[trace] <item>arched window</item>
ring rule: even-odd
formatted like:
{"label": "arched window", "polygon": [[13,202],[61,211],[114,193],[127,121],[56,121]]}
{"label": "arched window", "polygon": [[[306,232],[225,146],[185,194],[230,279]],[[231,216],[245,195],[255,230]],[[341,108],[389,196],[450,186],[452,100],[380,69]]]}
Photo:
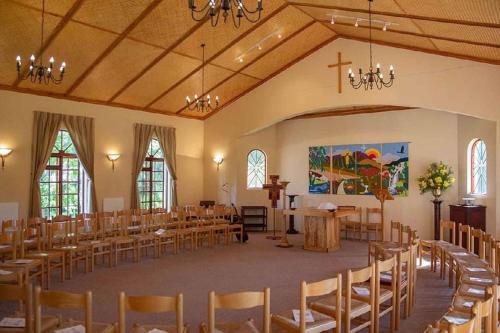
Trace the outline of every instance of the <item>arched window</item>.
{"label": "arched window", "polygon": [[266,178],[267,159],[264,152],[258,149],[254,149],[249,152],[247,156],[247,189],[254,189],[261,188],[265,182]]}
{"label": "arched window", "polygon": [[470,142],[468,152],[468,191],[470,194],[481,195],[485,195],[487,192],[487,156],[486,145],[484,141],[480,139],[475,139]]}
{"label": "arched window", "polygon": [[90,205],[90,180],[87,176],[78,158],[75,147],[72,141],[69,133],[65,130],[60,130],[58,134],[50,157],[47,166],[40,179],[40,188],[42,216],[50,219],[57,215],[61,215],[76,216],[77,214],[87,212]]}
{"label": "arched window", "polygon": [[153,138],[150,143],[143,166],[138,178],[138,185],[140,200],[140,207],[143,209],[166,208],[170,208],[170,197],[167,193],[166,189],[170,188],[170,177],[164,161],[164,155],[159,142],[157,139]]}

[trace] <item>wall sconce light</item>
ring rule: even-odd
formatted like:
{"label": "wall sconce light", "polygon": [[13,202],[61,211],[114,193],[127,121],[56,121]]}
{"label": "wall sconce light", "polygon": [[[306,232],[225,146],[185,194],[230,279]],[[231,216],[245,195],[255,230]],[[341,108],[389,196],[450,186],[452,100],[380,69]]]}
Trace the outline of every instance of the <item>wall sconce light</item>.
{"label": "wall sconce light", "polygon": [[112,154],[108,154],[107,157],[109,161],[111,161],[112,165],[112,169],[114,173],[115,167],[115,161],[117,161],[120,157],[122,155],[114,153]]}
{"label": "wall sconce light", "polygon": [[218,154],[214,156],[213,160],[217,165],[217,171],[218,171],[221,164],[223,163],[224,159],[222,155]]}
{"label": "wall sconce light", "polygon": [[0,148],[0,152],[1,164],[2,169],[4,169],[5,162],[5,158],[12,152],[12,149],[8,148]]}

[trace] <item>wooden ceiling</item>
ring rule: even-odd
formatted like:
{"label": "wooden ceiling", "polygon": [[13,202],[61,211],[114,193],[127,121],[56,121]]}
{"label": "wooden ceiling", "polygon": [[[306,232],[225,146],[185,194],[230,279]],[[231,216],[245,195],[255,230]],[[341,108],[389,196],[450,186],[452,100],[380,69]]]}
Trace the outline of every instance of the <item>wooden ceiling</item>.
{"label": "wooden ceiling", "polygon": [[[230,22],[213,27],[207,22],[196,22],[192,20],[185,0],[46,0],[45,43],[40,49],[40,28],[41,0],[1,0],[0,8],[0,89],[12,90],[61,98],[205,120],[211,115],[185,110],[185,95],[201,94],[201,42],[206,43],[206,88],[212,96],[217,95],[221,98],[221,109],[301,59],[337,38],[367,41],[368,32],[366,20],[354,27],[352,19],[339,16],[367,18],[367,2],[360,0],[264,0],[263,18],[256,24],[244,22],[238,30]],[[500,65],[500,0],[375,0],[373,4],[373,19],[394,23],[387,31],[382,31],[382,26],[374,26],[373,38],[375,43]],[[15,69],[15,57],[21,54],[25,64],[32,53],[38,56],[43,52],[47,56],[54,55],[57,64],[64,60],[68,64],[66,77],[61,85],[36,84],[18,79]],[[254,7],[257,0],[245,0],[248,7]],[[330,14],[338,15],[335,24],[330,24]],[[243,53],[243,62],[238,61]]]}

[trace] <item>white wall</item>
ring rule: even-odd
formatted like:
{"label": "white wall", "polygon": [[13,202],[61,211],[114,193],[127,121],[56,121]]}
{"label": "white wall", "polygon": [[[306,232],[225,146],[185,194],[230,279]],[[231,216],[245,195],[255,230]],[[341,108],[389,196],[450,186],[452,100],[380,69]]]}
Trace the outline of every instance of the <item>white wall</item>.
{"label": "white wall", "polygon": [[496,143],[496,126],[495,122],[480,119],[466,116],[458,116],[458,131],[459,135],[458,140],[459,172],[459,199],[472,196],[467,193],[467,179],[468,161],[467,154],[469,143],[474,139],[480,138],[485,141],[487,149],[487,175],[488,179],[487,186],[487,195],[476,196],[476,204],[487,205],[486,214],[486,230],[491,233],[496,227],[495,217],[497,213],[496,196],[496,169],[497,171],[496,154],[497,150]]}
{"label": "white wall", "polygon": [[[19,218],[26,217],[28,210],[29,187],[33,115],[33,110],[86,116],[95,118],[95,172],[98,207],[102,207],[102,198],[115,197],[125,197],[125,207],[129,207],[130,201],[133,140],[133,123],[142,123],[176,127],[177,141],[178,196],[180,204],[197,203],[203,196],[203,151],[204,125],[201,121],[142,112],[125,109],[70,101],[5,91],[0,91],[0,145],[15,149],[6,160],[5,170],[0,170],[0,202],[18,202],[20,206]],[[116,171],[112,173],[111,164],[105,156],[111,152],[117,152],[123,154],[116,164]]]}

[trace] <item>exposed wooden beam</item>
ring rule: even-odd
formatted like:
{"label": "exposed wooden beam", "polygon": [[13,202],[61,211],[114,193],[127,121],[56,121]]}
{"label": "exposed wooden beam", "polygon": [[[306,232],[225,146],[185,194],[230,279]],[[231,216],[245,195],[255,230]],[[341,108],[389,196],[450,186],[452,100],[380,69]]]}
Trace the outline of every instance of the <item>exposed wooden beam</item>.
{"label": "exposed wooden beam", "polygon": [[[44,42],[43,44],[37,52],[35,56],[38,59],[43,53],[52,43],[67,24],[70,20],[72,16],[76,13],[83,3],[84,0],[76,0],[72,6],[62,18],[49,36]],[[22,80],[19,76],[12,84],[13,87],[17,87]],[[28,71],[28,66],[22,72],[21,77],[24,77]]]}
{"label": "exposed wooden beam", "polygon": [[[447,37],[443,37],[429,34],[404,31],[400,30],[396,30],[391,28],[385,32],[389,32],[406,35],[441,40],[460,43],[464,43],[473,45],[489,47],[500,48],[500,44],[496,44],[480,42],[473,41],[453,38]],[[353,27],[352,25],[345,23],[337,22],[333,25],[327,20],[317,20],[324,24],[329,26],[335,32],[335,26],[344,26],[351,27],[354,29],[364,29],[368,31],[369,27],[361,24],[357,27]],[[378,27],[372,27],[372,31],[373,30],[383,31],[383,29]]]}
{"label": "exposed wooden beam", "polygon": [[271,74],[261,81],[252,86],[240,94],[236,96],[216,110],[207,114],[203,119],[204,120],[223,110],[225,108],[246,94],[275,77],[276,76],[315,52],[334,41],[341,36],[335,35],[310,50],[299,57],[293,61],[287,64],[283,67]]}
{"label": "exposed wooden beam", "polygon": [[[231,79],[237,75],[242,73],[245,69],[252,65],[262,58],[269,54],[274,50],[293,38],[294,37],[299,34],[303,31],[311,26],[317,22],[313,20],[306,24],[298,30],[284,38],[282,38],[279,42],[260,54],[250,62],[249,62],[231,75],[215,85],[215,86],[209,89],[206,93],[211,93],[220,86]],[[176,110],[176,115],[187,109],[183,107],[177,111]],[[257,78],[260,82],[261,78]]]}
{"label": "exposed wooden beam", "polygon": [[309,119],[327,117],[342,116],[362,114],[377,113],[383,112],[413,110],[415,107],[394,106],[389,105],[384,105],[380,106],[370,106],[358,107],[335,109],[327,110],[319,112],[315,112],[306,114],[299,115],[286,120],[305,119]]}
{"label": "exposed wooden beam", "polygon": [[[256,23],[216,53],[206,60],[206,64],[211,62],[240,41],[261,26],[266,22],[275,16],[289,6],[289,4],[285,2],[285,3],[276,9],[271,13],[265,17],[261,19],[258,23]],[[192,76],[204,66],[204,64],[197,67],[187,75],[183,78],[170,87],[145,106],[149,107],[151,106],[166,95],[171,91],[184,82]]]}
{"label": "exposed wooden beam", "polygon": [[70,95],[85,79],[123,40],[134,28],[162,2],[162,0],[154,0],[136,17],[134,21],[129,24],[125,30],[119,34],[117,38],[104,50],[84,72],[77,78],[66,92],[65,95]]}
{"label": "exposed wooden beam", "polygon": [[171,116],[175,116],[192,119],[202,120],[202,118],[188,115],[183,115],[181,114],[177,115],[174,113],[156,109],[140,107],[132,105],[110,102],[90,99],[73,96],[67,96],[63,94],[47,92],[48,91],[42,91],[29,88],[17,87],[9,86],[11,85],[0,84],[0,90],[3,90],[29,94],[71,101],[87,103],[106,106],[124,108],[136,111],[140,111]]}
{"label": "exposed wooden beam", "polygon": [[[384,41],[372,39],[372,43],[387,46],[421,52],[437,55],[467,60],[485,63],[497,65],[500,65],[500,60],[496,60],[465,55],[436,50],[427,49],[418,47]],[[365,42],[369,42],[369,38],[364,38],[342,34],[338,37]]]}
{"label": "exposed wooden beam", "polygon": [[167,48],[160,54],[156,58],[131,79],[114,94],[108,101],[111,102],[113,101],[135,82],[139,79],[159,62],[167,55],[171,52],[186,39],[202,26],[209,18],[205,18],[205,19],[195,24],[178,39],[171,45]]}
{"label": "exposed wooden beam", "polygon": [[[372,10],[372,14],[388,16],[393,17],[406,18],[426,21],[437,22],[452,24],[458,24],[462,25],[483,27],[494,28],[500,28],[500,24],[471,21],[464,20],[450,19],[417,15],[397,13],[393,12],[380,11]],[[289,1],[287,0],[289,4],[296,6],[318,8],[334,10],[338,10],[352,12],[363,13],[367,14],[370,12],[366,9],[345,7],[332,5],[328,5],[314,4],[301,2]]]}

